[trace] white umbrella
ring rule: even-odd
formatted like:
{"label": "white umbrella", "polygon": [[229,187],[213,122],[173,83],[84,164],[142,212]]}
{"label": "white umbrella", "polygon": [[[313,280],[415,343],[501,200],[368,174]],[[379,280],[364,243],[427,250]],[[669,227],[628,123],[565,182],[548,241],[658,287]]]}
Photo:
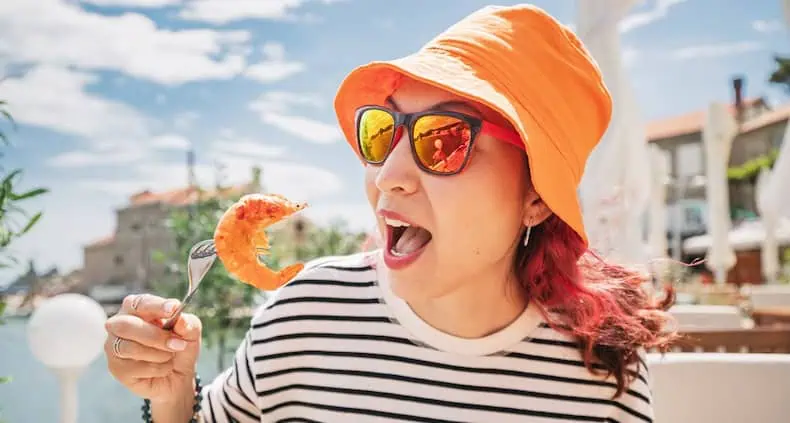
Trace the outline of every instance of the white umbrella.
{"label": "white umbrella", "polygon": [[577,33],[599,66],[613,98],[613,112],[612,121],[600,144],[591,154],[581,186],[581,192],[586,224],[592,246],[607,255],[613,255],[633,263],[643,262],[642,218],[648,206],[650,188],[649,157],[638,108],[623,66],[618,25],[637,0],[579,0],[578,5]]}
{"label": "white umbrella", "polygon": [[790,180],[790,122],[786,126],[781,146],[772,170],[770,180],[765,190],[763,198],[757,200],[763,202],[768,209],[774,210],[778,217],[790,218],[790,191],[787,187]]}
{"label": "white umbrella", "polygon": [[767,283],[774,283],[777,281],[780,268],[779,257],[779,252],[776,231],[778,227],[778,214],[775,206],[776,202],[772,199],[768,193],[773,178],[772,173],[769,169],[763,169],[758,178],[756,195],[757,199],[757,206],[764,228],[764,235],[760,252],[763,277],[765,278]]}
{"label": "white umbrella", "polygon": [[709,108],[703,133],[703,142],[705,150],[707,184],[706,185],[706,194],[708,205],[709,224],[708,229],[712,239],[711,245],[707,252],[706,261],[707,266],[714,272],[716,283],[725,284],[727,271],[735,265],[736,258],[728,240],[728,234],[731,227],[727,172],[733,139],[737,133],[737,124],[726,106],[720,103],[712,103]]}
{"label": "white umbrella", "polygon": [[790,179],[790,123],[786,127],[780,151],[774,164],[773,170],[764,169],[761,173],[758,180],[756,198],[757,207],[761,217],[765,231],[761,253],[761,259],[763,274],[768,283],[776,282],[779,276],[780,268],[777,235],[779,220],[783,218],[790,219],[790,196],[788,196],[787,183]]}

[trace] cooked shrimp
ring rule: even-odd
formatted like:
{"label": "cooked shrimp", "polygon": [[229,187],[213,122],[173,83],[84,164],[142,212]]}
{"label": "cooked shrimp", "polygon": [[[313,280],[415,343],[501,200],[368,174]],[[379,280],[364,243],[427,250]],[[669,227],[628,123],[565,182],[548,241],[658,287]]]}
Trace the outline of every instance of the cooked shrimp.
{"label": "cooked shrimp", "polygon": [[305,208],[308,204],[301,202],[293,202],[278,194],[250,194],[243,197],[224,213],[215,230],[214,239],[217,253],[225,268],[243,282],[263,290],[274,290],[286,283],[304,268],[304,263],[292,264],[279,271],[274,271],[258,260],[259,254],[266,254],[270,247],[265,228]]}

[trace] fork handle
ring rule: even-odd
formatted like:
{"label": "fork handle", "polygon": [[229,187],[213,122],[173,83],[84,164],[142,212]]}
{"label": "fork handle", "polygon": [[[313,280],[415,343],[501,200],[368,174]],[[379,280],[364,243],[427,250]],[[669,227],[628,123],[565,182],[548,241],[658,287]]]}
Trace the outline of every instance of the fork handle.
{"label": "fork handle", "polygon": [[174,327],[178,319],[185,308],[191,300],[196,290],[193,290],[182,300],[180,304],[174,312],[172,316],[163,324],[162,328],[166,330],[171,331]]}

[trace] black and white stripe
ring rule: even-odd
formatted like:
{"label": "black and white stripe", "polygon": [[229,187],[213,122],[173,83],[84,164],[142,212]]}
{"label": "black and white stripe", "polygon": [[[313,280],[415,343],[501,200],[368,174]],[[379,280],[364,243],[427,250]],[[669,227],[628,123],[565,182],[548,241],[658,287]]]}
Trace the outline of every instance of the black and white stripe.
{"label": "black and white stripe", "polygon": [[309,265],[298,278],[281,289],[254,317],[248,335],[237,351],[234,364],[204,390],[203,418],[209,422],[413,422],[652,422],[651,398],[645,367],[624,396],[612,400],[617,387],[613,379],[590,374],[584,366],[579,353],[571,339],[546,325],[540,325],[524,340],[501,354],[479,356],[456,354],[429,347],[398,322],[382,298],[376,272],[363,254],[346,257],[333,257]]}

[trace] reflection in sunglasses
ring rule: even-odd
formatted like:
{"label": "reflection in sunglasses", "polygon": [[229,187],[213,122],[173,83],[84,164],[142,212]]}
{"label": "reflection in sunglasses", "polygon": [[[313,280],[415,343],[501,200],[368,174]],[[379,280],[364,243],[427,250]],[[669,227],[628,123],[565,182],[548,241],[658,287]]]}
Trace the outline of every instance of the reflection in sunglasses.
{"label": "reflection in sunglasses", "polygon": [[[439,173],[453,173],[458,171],[463,165],[469,152],[472,134],[470,122],[451,116],[438,114],[436,115],[423,115],[414,122],[410,139],[418,160],[423,167]],[[392,114],[381,110],[369,110],[364,113],[359,122],[359,132],[360,142],[363,153],[369,160],[380,163],[385,157],[392,143],[395,124]]]}

